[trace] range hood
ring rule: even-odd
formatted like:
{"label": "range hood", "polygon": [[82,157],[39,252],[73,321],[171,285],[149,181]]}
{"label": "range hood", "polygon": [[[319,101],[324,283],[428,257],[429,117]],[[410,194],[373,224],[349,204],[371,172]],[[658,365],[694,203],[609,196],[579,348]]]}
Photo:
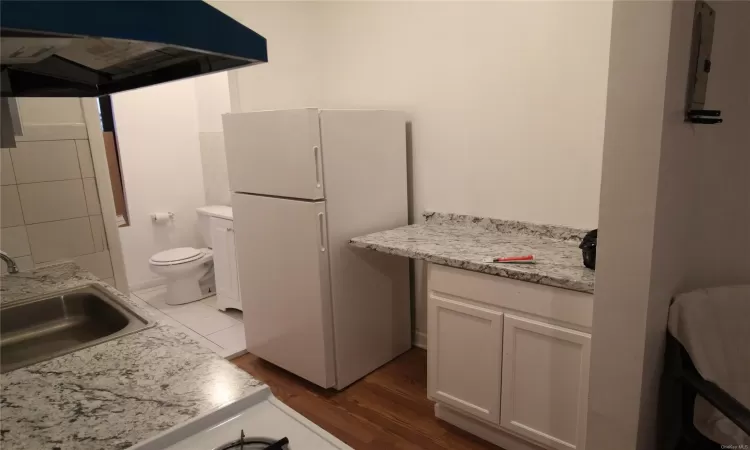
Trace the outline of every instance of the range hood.
{"label": "range hood", "polygon": [[266,39],[204,2],[195,0],[171,1],[124,1],[120,0],[78,1],[59,0],[37,1],[1,0],[0,5],[0,60],[2,97],[94,97],[234,68],[267,62]]}

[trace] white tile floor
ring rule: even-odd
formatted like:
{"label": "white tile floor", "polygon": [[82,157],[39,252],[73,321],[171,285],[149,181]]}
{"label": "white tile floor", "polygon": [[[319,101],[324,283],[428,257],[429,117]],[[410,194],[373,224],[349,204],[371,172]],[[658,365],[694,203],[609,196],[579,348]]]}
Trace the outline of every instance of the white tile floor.
{"label": "white tile floor", "polygon": [[219,311],[216,306],[216,297],[212,296],[203,300],[183,305],[168,305],[165,301],[166,287],[158,287],[136,291],[131,294],[131,299],[142,307],[147,308],[156,318],[173,326],[193,338],[203,346],[226,358],[230,358],[246,352],[245,345],[244,325],[241,311],[229,309],[225,312]]}

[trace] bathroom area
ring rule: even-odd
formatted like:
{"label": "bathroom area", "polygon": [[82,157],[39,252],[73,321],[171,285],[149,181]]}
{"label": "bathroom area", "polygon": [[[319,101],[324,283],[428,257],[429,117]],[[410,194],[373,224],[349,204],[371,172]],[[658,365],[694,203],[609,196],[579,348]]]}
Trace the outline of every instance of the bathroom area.
{"label": "bathroom area", "polygon": [[126,215],[118,220],[118,232],[122,248],[124,267],[131,299],[193,338],[203,346],[226,358],[246,353],[242,306],[239,299],[229,186],[220,115],[230,111],[227,73],[221,73],[200,79],[184,80],[111,96],[111,110]]}

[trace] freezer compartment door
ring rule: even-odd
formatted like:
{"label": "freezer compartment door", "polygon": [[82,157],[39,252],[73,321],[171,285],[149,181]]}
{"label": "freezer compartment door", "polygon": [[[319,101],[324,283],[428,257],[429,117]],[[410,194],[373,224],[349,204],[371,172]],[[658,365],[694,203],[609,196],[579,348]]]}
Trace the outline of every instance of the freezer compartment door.
{"label": "freezer compartment door", "polygon": [[237,192],[313,200],[324,198],[323,165],[318,109],[301,109],[299,110],[269,111],[231,114],[224,114],[223,121],[225,143],[231,191]]}
{"label": "freezer compartment door", "polygon": [[333,335],[326,216],[324,202],[309,202],[233,193],[232,198],[240,290],[248,351],[322,387],[332,387],[335,383]]}

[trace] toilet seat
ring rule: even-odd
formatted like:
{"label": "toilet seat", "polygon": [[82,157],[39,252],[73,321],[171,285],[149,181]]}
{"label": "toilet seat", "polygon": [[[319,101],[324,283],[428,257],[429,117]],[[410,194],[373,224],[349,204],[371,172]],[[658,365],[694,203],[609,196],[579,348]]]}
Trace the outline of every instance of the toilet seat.
{"label": "toilet seat", "polygon": [[151,265],[160,266],[165,266],[183,264],[198,260],[204,256],[204,251],[190,247],[181,247],[160,252],[152,256],[149,261]]}

